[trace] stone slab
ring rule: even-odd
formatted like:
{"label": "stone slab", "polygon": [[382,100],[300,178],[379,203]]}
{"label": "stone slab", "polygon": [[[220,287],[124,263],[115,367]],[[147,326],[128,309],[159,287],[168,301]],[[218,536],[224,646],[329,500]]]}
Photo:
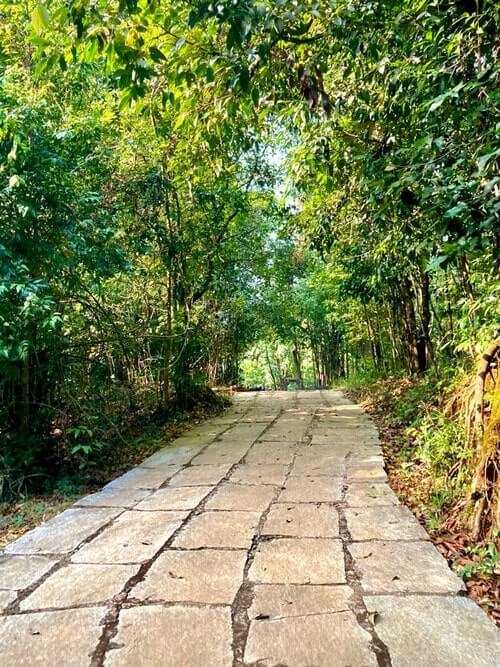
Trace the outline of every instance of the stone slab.
{"label": "stone slab", "polygon": [[0,555],[0,589],[19,590],[29,587],[39,579],[54,566],[58,560],[44,556],[28,555]]}
{"label": "stone slab", "polygon": [[135,563],[142,562],[152,557],[163,545],[181,524],[187,513],[178,511],[144,512],[128,511],[123,514],[110,526],[93,540],[73,555],[72,561],[82,563]]}
{"label": "stone slab", "polygon": [[35,529],[30,531],[14,542],[8,545],[5,550],[8,553],[28,554],[59,553],[67,553],[73,550],[83,541],[101,528],[119,514],[121,510],[110,508],[70,508]]}
{"label": "stone slab", "polygon": [[172,546],[188,549],[207,547],[230,547],[240,549],[245,549],[249,548],[261,515],[261,512],[235,511],[211,511],[202,513],[192,518],[176,537]]}
{"label": "stone slab", "polygon": [[140,503],[134,508],[139,511],[164,510],[192,510],[213,490],[214,486],[173,487],[169,486],[158,490]]}
{"label": "stone slab", "polygon": [[350,484],[345,498],[346,502],[349,507],[365,507],[391,505],[398,505],[399,501],[396,495],[388,485],[384,483],[370,482],[359,482]]}
{"label": "stone slab", "polygon": [[253,464],[242,464],[237,467],[230,477],[230,482],[241,484],[257,484],[282,485],[287,474],[288,466],[280,464],[269,464],[265,466]]}
{"label": "stone slab", "polygon": [[104,487],[104,491],[123,489],[149,489],[154,490],[158,488],[173,476],[181,467],[174,465],[161,465],[157,467],[146,468],[138,467],[133,469],[121,476],[115,479]]}
{"label": "stone slab", "polygon": [[332,539],[294,538],[280,538],[264,542],[258,546],[248,577],[253,581],[264,583],[330,584],[335,583],[345,583],[344,556],[341,541]]}
{"label": "stone slab", "polygon": [[420,592],[425,593],[455,593],[464,590],[464,585],[457,575],[450,570],[447,563],[432,544],[428,542],[374,542],[354,543],[348,547],[354,559],[356,568],[360,575],[362,588],[365,592],[370,593]]}
{"label": "stone slab", "polygon": [[22,610],[29,610],[72,607],[85,604],[106,602],[111,599],[122,590],[127,580],[137,573],[139,566],[111,564],[107,565],[85,564],[70,564],[58,570],[50,576],[23,601],[20,606]]}
{"label": "stone slab", "polygon": [[184,445],[174,446],[172,445],[159,450],[144,460],[141,464],[141,468],[154,467],[161,465],[184,465],[189,462],[192,457],[199,451],[199,448],[194,446]]}
{"label": "stone slab", "polygon": [[191,463],[192,466],[207,465],[226,465],[230,466],[239,462],[248,450],[249,446],[242,447],[240,446],[231,446],[231,447],[215,444],[210,446],[200,454],[193,459]]}
{"label": "stone slab", "polygon": [[272,506],[262,529],[262,534],[267,535],[302,537],[319,537],[340,538],[338,514],[335,508],[329,505],[318,504],[278,503]]}
{"label": "stone slab", "polygon": [[190,466],[183,469],[170,480],[169,486],[192,486],[217,485],[227,474],[231,467],[230,463],[229,464],[215,465]]}
{"label": "stone slab", "polygon": [[151,494],[151,489],[118,488],[112,488],[88,495],[78,500],[74,505],[78,506],[109,507],[115,507],[130,508]]}
{"label": "stone slab", "polygon": [[17,598],[18,592],[11,590],[0,590],[0,612],[2,611]]}
{"label": "stone slab", "polygon": [[430,538],[425,530],[406,506],[389,506],[346,508],[345,513],[349,530],[353,541],[372,540],[426,540]]}
{"label": "stone slab", "polygon": [[348,481],[369,481],[374,480],[383,481],[387,479],[387,475],[381,463],[363,463],[357,462],[357,456],[355,461],[347,467],[347,477]]}
{"label": "stone slab", "polygon": [[234,551],[207,549],[208,550],[184,551],[167,550],[156,560],[143,581],[132,590],[131,597],[146,601],[186,602],[231,605],[243,579],[243,571],[247,555],[246,550]]}
{"label": "stone slab", "polygon": [[121,611],[117,634],[112,641],[115,647],[106,654],[105,667],[131,667],[160,665],[164,667],[233,667],[231,614],[230,609],[216,608],[144,606]]}
{"label": "stone slab", "polygon": [[245,458],[245,463],[263,465],[276,464],[289,465],[292,461],[296,450],[296,446],[292,444],[288,444],[283,447],[280,443],[260,442],[254,445],[247,454]]}
{"label": "stone slab", "polygon": [[286,482],[285,486],[278,499],[279,502],[296,502],[300,503],[309,502],[336,502],[340,501],[342,492],[342,479],[340,478],[321,476],[314,476],[296,477],[290,476]]}
{"label": "stone slab", "polygon": [[251,622],[245,653],[245,664],[266,667],[281,665],[288,667],[332,667],[333,665],[369,667],[377,665],[376,657],[370,649],[370,634],[358,625],[355,615],[349,611],[344,612],[324,613],[287,617],[271,621],[264,619]]}
{"label": "stone slab", "polygon": [[227,510],[258,511],[262,512],[267,509],[276,494],[276,487],[265,485],[258,486],[254,485],[241,485],[226,483],[218,488],[214,495],[208,500],[205,506],[207,510]]}
{"label": "stone slab", "polygon": [[291,584],[256,584],[253,589],[254,593],[252,604],[248,612],[250,620],[258,620],[259,615],[274,620],[290,617],[332,612],[346,611],[350,609],[352,591],[348,585],[338,585],[330,586],[326,585],[314,586]]}
{"label": "stone slab", "polygon": [[375,627],[377,633],[390,651],[393,667],[422,667],[430,665],[434,667],[497,667],[500,663],[500,633],[486,615],[472,600],[462,597],[451,597],[426,595],[401,597],[387,596],[366,597],[365,601],[369,612],[377,612]]}
{"label": "stone slab", "polygon": [[0,618],[0,629],[1,663],[6,666],[29,667],[36,665],[55,667],[63,667],[89,665],[91,655],[97,646],[102,630],[101,622],[106,614],[107,609],[103,607],[44,612],[21,615],[4,616]]}

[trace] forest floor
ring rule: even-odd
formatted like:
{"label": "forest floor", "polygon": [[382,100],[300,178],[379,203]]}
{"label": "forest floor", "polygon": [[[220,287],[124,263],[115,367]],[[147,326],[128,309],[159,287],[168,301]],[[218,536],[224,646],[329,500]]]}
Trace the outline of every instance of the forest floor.
{"label": "forest floor", "polygon": [[140,664],[166,664],[176,667],[237,667],[275,664],[330,666],[333,654],[338,664],[389,667],[393,665],[468,667],[472,664],[493,667],[500,657],[500,645],[495,627],[473,601],[464,596],[464,585],[430,542],[425,530],[389,487],[377,430],[369,417],[339,391],[241,393],[226,413],[196,426],[99,491],[77,501],[73,507],[7,546],[0,558],[0,639],[4,664],[32,665],[33,656],[43,663],[122,667]]}
{"label": "forest floor", "polygon": [[219,402],[198,404],[192,410],[177,413],[160,426],[152,424],[148,429],[132,427],[122,435],[115,447],[108,447],[104,454],[79,470],[63,473],[54,484],[54,490],[44,493],[33,491],[26,489],[10,501],[0,502],[0,548],[66,509],[81,497],[99,489],[118,475],[127,471],[148,456],[167,445],[181,434],[187,432],[209,418],[218,415],[229,403],[221,394]]}
{"label": "forest floor", "polygon": [[[499,555],[493,545],[486,542],[474,543],[460,519],[460,498],[443,507],[437,507],[433,501],[432,474],[413,454],[412,437],[407,430],[416,414],[437,406],[434,398],[429,400],[429,389],[420,391],[418,385],[422,381],[391,377],[371,382],[362,382],[357,386],[350,387],[346,394],[356,401],[371,415],[379,431],[390,485],[402,502],[408,506],[426,529],[432,541],[447,560],[449,564],[464,580],[468,593],[490,616],[500,626],[500,570]],[[409,391],[413,390],[415,396],[409,397]]]}

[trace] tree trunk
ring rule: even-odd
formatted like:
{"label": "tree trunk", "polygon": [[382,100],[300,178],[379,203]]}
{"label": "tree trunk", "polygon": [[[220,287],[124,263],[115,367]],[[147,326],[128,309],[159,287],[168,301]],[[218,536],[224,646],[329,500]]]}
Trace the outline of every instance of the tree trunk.
{"label": "tree trunk", "polygon": [[296,343],[292,351],[292,356],[295,369],[296,380],[296,384],[298,389],[304,389],[304,385],[302,375],[301,363],[300,354]]}

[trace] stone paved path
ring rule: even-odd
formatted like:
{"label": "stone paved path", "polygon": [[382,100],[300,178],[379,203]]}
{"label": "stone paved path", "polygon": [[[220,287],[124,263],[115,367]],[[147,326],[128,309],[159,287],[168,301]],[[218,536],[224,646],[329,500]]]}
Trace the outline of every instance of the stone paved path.
{"label": "stone paved path", "polygon": [[411,667],[492,667],[500,664],[498,630],[475,604],[463,596],[463,586],[427,538],[424,530],[388,487],[376,430],[366,414],[336,391],[317,392],[240,394],[225,415],[200,425],[123,476],[8,546],[0,559],[0,662],[1,666],[36,665],[70,667],[79,665],[209,667],[275,666],[302,667],[392,666]]}

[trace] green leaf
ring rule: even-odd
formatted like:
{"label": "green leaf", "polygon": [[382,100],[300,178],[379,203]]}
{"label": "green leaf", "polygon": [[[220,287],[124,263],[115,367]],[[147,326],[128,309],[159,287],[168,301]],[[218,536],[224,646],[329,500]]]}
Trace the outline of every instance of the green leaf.
{"label": "green leaf", "polygon": [[47,9],[44,4],[38,3],[31,15],[32,24],[37,32],[41,32],[43,29],[48,27],[50,22],[50,15]]}
{"label": "green leaf", "polygon": [[155,62],[159,63],[157,62],[165,61],[168,59],[166,57],[157,47],[153,46],[149,48],[151,59]]}

